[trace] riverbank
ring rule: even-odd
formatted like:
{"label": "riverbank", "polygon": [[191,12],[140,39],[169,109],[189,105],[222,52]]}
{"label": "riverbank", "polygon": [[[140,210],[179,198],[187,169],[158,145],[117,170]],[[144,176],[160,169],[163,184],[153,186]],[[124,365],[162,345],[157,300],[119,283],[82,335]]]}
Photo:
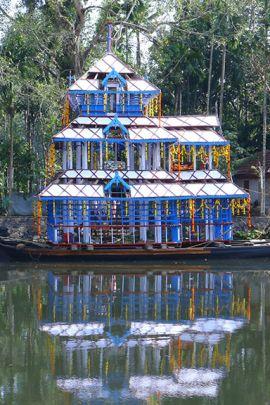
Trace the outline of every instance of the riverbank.
{"label": "riverbank", "polygon": [[[2,229],[3,233],[7,228],[8,235],[14,238],[31,239],[37,234],[35,222],[33,216],[24,216],[14,215],[12,216],[0,216],[0,230]],[[41,221],[42,229],[45,229],[45,217]]]}

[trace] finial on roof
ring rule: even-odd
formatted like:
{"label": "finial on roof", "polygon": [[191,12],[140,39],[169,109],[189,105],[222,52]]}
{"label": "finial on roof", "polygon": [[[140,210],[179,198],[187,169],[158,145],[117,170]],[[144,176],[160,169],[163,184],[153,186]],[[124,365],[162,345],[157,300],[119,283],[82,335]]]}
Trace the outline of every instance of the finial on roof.
{"label": "finial on roof", "polygon": [[112,26],[111,22],[108,22],[107,25],[108,30],[107,33],[107,52],[109,53],[111,52],[112,44]]}

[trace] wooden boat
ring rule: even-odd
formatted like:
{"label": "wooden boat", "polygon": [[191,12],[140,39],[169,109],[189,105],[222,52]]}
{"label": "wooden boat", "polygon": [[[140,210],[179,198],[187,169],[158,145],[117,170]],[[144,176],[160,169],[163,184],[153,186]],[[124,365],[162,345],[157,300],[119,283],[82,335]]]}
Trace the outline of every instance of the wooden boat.
{"label": "wooden boat", "polygon": [[199,261],[216,260],[223,259],[228,261],[243,258],[270,257],[270,240],[257,241],[233,241],[228,244],[215,242],[183,247],[177,246],[141,245],[143,246],[133,245],[119,246],[115,245],[111,246],[70,246],[57,246],[52,244],[13,239],[0,237],[0,249],[1,257],[11,260],[64,261],[68,260],[83,261],[110,261],[115,260],[119,261],[142,260],[146,261],[163,260],[173,260],[179,262],[188,260]]}

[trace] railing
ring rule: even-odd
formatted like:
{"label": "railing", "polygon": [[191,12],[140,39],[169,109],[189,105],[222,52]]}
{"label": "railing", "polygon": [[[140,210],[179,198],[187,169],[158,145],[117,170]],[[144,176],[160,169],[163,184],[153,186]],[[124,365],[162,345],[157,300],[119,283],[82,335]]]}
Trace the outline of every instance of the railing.
{"label": "railing", "polygon": [[71,106],[73,110],[80,110],[82,116],[93,115],[106,115],[109,113],[116,113],[120,115],[134,116],[143,115],[144,107],[148,104],[149,100],[159,94],[157,91],[142,92],[132,91],[113,91],[109,90],[105,91],[99,90],[94,91],[73,91],[68,94],[70,94]]}

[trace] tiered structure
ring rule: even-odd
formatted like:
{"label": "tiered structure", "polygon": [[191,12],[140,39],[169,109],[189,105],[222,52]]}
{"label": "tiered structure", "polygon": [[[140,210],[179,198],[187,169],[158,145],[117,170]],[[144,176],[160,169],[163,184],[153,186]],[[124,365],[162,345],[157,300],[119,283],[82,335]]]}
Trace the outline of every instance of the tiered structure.
{"label": "tiered structure", "polygon": [[[57,244],[103,245],[130,244],[178,244],[210,240],[232,240],[232,214],[249,212],[249,195],[231,182],[230,171],[230,144],[222,135],[217,116],[190,116],[164,117],[161,113],[161,91],[120,60],[111,51],[109,37],[107,53],[81,77],[69,86],[66,100],[62,131],[53,136],[48,163],[48,175],[54,175],[55,149],[61,156],[62,169],[50,184],[39,194],[38,223],[41,211],[41,203],[45,202],[47,206],[47,235],[50,242]],[[70,112],[78,116],[69,124]]]}

